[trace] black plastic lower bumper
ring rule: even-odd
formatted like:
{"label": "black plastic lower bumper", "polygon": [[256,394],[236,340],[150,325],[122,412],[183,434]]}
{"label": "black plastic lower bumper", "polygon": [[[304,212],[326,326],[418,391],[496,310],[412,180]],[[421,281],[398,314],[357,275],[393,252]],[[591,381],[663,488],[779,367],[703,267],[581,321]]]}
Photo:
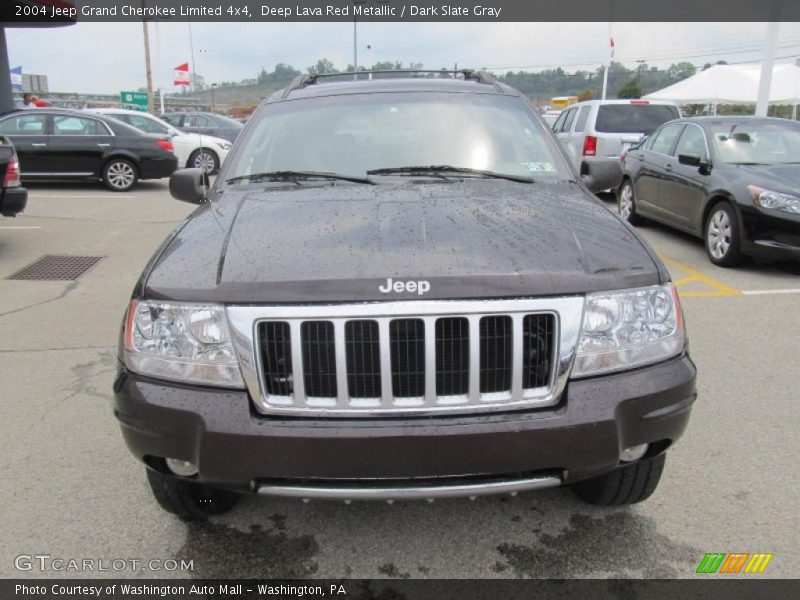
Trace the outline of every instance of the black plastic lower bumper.
{"label": "black plastic lower bumper", "polygon": [[566,472],[567,483],[610,471],[618,465],[620,450],[645,443],[658,443],[660,449],[679,438],[684,431],[695,396],[695,367],[687,355],[663,363],[626,373],[570,382],[560,404],[552,409],[488,415],[426,418],[342,419],[272,418],[254,413],[247,392],[188,387],[149,380],[133,374],[121,367],[115,386],[115,412],[130,450],[139,459],[171,457],[197,463],[201,480],[217,486],[251,491],[256,481],[280,479],[288,480],[429,479],[456,477],[512,476],[516,474],[549,471]]}

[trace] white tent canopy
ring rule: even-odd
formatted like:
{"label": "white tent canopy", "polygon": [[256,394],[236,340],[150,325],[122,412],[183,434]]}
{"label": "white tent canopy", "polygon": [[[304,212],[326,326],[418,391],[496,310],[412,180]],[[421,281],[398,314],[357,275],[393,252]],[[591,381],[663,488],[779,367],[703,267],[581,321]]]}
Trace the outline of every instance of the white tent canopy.
{"label": "white tent canopy", "polygon": [[[715,65],[687,79],[643,97],[647,99],[673,101],[680,104],[755,104],[757,100],[761,68],[761,64],[749,64],[745,65]],[[770,104],[800,104],[800,67],[793,64],[774,64],[769,100]]]}

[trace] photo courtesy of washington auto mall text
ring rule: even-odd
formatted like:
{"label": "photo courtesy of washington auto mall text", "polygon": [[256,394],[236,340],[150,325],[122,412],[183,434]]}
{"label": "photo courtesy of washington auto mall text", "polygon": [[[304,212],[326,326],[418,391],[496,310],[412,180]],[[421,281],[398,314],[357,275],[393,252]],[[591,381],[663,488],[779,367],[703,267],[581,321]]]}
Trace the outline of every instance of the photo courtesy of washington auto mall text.
{"label": "photo courtesy of washington auto mall text", "polygon": [[800,1],[788,0],[3,0],[0,4],[0,460],[0,600],[353,598],[358,600],[635,599],[775,600],[800,597],[798,528],[800,235]]}

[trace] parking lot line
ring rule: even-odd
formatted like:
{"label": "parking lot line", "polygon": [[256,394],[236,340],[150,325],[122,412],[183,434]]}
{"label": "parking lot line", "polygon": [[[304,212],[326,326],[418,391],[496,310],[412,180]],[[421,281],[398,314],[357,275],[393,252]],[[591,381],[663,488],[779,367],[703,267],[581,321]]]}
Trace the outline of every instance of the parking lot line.
{"label": "parking lot line", "polygon": [[785,288],[786,289],[750,290],[742,290],[740,294],[747,295],[761,295],[784,294],[800,294],[800,288]]}
{"label": "parking lot line", "polygon": [[701,282],[713,288],[713,291],[684,291],[680,292],[680,297],[714,297],[741,296],[742,292],[700,272],[686,264],[676,260],[663,256],[659,257],[668,265],[678,268],[687,275],[673,282],[679,288],[684,285],[695,282]]}
{"label": "parking lot line", "polygon": [[32,199],[53,198],[79,198],[83,199],[100,198],[119,198],[117,199],[126,198],[124,199],[138,197],[134,194],[126,194],[122,196],[119,194],[87,194],[77,195],[55,194],[33,194],[28,197]]}
{"label": "parking lot line", "polygon": [[38,229],[42,229],[42,226],[0,226],[0,229],[5,230],[23,230]]}

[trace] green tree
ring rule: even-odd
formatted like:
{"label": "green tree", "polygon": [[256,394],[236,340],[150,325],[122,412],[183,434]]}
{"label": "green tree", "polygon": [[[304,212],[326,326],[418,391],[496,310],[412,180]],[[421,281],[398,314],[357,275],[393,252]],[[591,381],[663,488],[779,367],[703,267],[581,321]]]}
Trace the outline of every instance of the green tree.
{"label": "green tree", "polygon": [[622,84],[618,89],[617,94],[618,98],[625,99],[633,99],[642,97],[643,91],[641,85],[636,77],[632,77],[623,82]]}
{"label": "green tree", "polygon": [[591,89],[585,88],[578,95],[578,101],[581,102],[594,99],[595,95]]}
{"label": "green tree", "polygon": [[326,58],[321,58],[323,59],[318,60],[316,64],[311,66],[307,68],[308,73],[311,74],[323,75],[328,74],[334,74],[339,72],[331,61]]}

